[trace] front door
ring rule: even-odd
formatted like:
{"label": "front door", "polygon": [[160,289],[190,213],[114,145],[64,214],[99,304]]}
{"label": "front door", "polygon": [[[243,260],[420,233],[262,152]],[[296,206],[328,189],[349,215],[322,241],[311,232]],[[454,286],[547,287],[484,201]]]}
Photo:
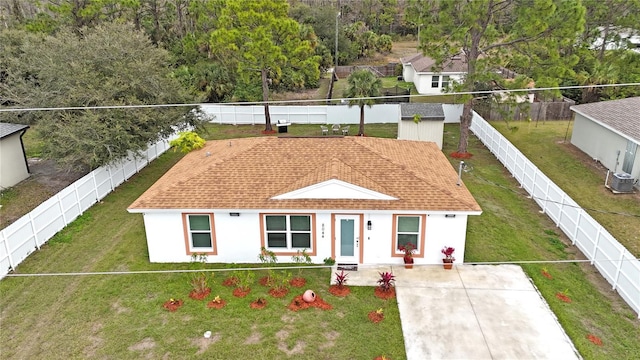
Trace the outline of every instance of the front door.
{"label": "front door", "polygon": [[336,262],[338,263],[359,264],[360,244],[360,226],[359,222],[360,217],[357,215],[336,215],[334,227],[335,231]]}

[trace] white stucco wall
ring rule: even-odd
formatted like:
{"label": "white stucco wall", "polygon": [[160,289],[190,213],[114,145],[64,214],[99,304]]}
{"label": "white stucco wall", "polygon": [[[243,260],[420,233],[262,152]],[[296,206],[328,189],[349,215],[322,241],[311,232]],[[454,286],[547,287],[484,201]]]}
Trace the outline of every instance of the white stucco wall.
{"label": "white stucco wall", "polygon": [[[628,140],[624,137],[588,119],[582,115],[576,113],[571,139],[571,143],[602,164],[608,169],[617,173],[621,172]],[[640,175],[640,155],[636,154],[631,176],[632,175],[637,180]],[[616,154],[619,150],[621,155]],[[616,158],[619,163],[616,165]]]}
{"label": "white stucco wall", "polygon": [[7,188],[15,185],[29,176],[22,147],[20,140],[20,133],[16,133],[2,139],[0,142],[0,188]]}
{"label": "white stucco wall", "polygon": [[438,145],[439,149],[442,149],[444,126],[444,121],[440,120],[425,120],[421,121],[417,124],[411,119],[407,120],[400,120],[398,126],[398,139],[407,140],[427,141],[434,142]]}
{"label": "white stucco wall", "polygon": [[[460,73],[443,73],[439,74],[427,73],[415,73],[413,80],[414,84],[418,93],[426,95],[431,94],[443,94],[442,80],[442,76],[449,76],[449,81],[459,81],[463,78],[464,74]],[[439,75],[439,86],[436,88],[432,87],[432,75]]]}
{"label": "white stucco wall", "polygon": [[[260,247],[259,212],[240,212],[240,216],[230,216],[228,211],[214,213],[215,223],[217,254],[208,256],[209,263],[257,263]],[[144,219],[150,262],[191,262],[191,256],[186,252],[181,213],[163,212],[149,212],[144,214]],[[426,217],[425,234],[425,254],[423,258],[415,257],[415,264],[440,264],[442,257],[440,250],[444,245],[456,247],[456,263],[464,262],[464,247],[466,235],[467,214],[457,214],[455,218],[446,218],[444,214],[430,214]],[[392,214],[380,212],[364,212],[363,217],[363,236],[360,242],[363,253],[362,264],[402,264],[402,257],[392,257],[392,244],[394,232],[392,228]],[[316,255],[312,257],[314,263],[322,263],[324,258],[332,257],[331,218],[332,211],[316,213]],[[287,263],[292,261],[290,256],[279,256],[279,262]],[[367,230],[366,224],[370,219],[372,223],[372,230]],[[344,214],[343,210],[335,213]]]}
{"label": "white stucco wall", "polygon": [[412,66],[410,65],[403,65],[403,80],[406,82],[411,82],[414,80],[414,76],[415,72]]}

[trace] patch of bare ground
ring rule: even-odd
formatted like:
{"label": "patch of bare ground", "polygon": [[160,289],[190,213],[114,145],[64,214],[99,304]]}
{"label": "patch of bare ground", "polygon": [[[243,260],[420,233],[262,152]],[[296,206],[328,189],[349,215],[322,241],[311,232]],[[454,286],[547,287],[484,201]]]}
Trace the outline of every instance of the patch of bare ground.
{"label": "patch of bare ground", "polygon": [[335,341],[340,335],[340,333],[335,331],[331,331],[326,333],[323,334],[327,341],[319,346],[319,349],[322,350],[336,346],[335,345]]}
{"label": "patch of bare ground", "polygon": [[144,339],[137,343],[128,347],[128,350],[133,351],[144,351],[148,350],[153,349],[156,345],[155,341],[151,338],[144,338]]}
{"label": "patch of bare ground", "polygon": [[296,316],[293,316],[289,314],[283,314],[280,319],[285,323],[286,323],[290,324],[295,322],[296,320]]}
{"label": "patch of bare ground", "polygon": [[276,338],[278,341],[277,348],[281,351],[290,356],[298,354],[303,354],[306,346],[305,342],[299,340],[295,342],[295,344],[291,347],[288,346],[286,340],[289,338],[290,334],[291,325],[287,325],[275,334]]}
{"label": "patch of bare ground", "polygon": [[88,339],[90,343],[84,350],[84,354],[86,358],[95,358],[97,350],[101,348],[104,342],[104,339],[96,334],[101,330],[103,326],[101,323],[94,323],[91,328],[91,334],[88,335]]}
{"label": "patch of bare ground", "polygon": [[257,326],[253,325],[251,329],[252,331],[250,335],[245,339],[244,344],[255,344],[260,343],[262,336],[262,334],[257,331]]}
{"label": "patch of bare ground", "polygon": [[4,228],[31,211],[43,202],[68,186],[86,174],[86,172],[71,172],[61,168],[55,164],[52,160],[45,160],[34,158],[28,160],[29,170],[31,174],[28,178],[9,189],[2,192],[2,197],[10,197],[16,199],[20,199],[20,201],[1,200],[3,205],[0,209],[0,228]]}
{"label": "patch of bare ground", "polygon": [[132,310],[121,305],[119,301],[115,301],[117,302],[112,303],[111,307],[117,314],[128,313]]}
{"label": "patch of bare ground", "polygon": [[216,334],[212,334],[210,338],[200,337],[196,338],[192,340],[192,343],[200,349],[196,352],[196,355],[201,355],[205,353],[209,346],[219,341],[222,337],[223,336],[219,333],[214,333]]}

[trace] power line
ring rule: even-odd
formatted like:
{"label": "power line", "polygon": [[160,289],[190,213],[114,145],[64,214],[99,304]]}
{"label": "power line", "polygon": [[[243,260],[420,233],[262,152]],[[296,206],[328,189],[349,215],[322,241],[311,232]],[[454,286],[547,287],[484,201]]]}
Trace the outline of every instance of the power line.
{"label": "power line", "polygon": [[[19,273],[7,274],[6,277],[39,277],[62,276],[100,276],[123,275],[167,274],[194,273],[199,273],[206,272],[210,273],[223,272],[277,270],[310,269],[335,268],[335,265],[314,265],[310,266],[294,266],[272,267],[255,267],[233,268],[205,269],[182,269],[160,270],[120,271],[90,272],[47,273]],[[458,265],[520,265],[543,264],[563,264],[601,262],[619,263],[624,262],[633,262],[637,259],[614,260],[606,259],[596,259],[592,260],[586,259],[582,260],[578,259],[570,260],[525,260],[503,261],[488,261],[466,262]],[[359,264],[358,268],[404,267],[404,264],[392,263],[394,264]],[[417,267],[441,267],[443,264],[412,264]]]}
{"label": "power line", "polygon": [[573,205],[566,203],[548,199],[526,194],[510,188],[491,181],[484,178],[473,173],[469,173],[478,179],[496,187],[498,187],[529,198],[556,204],[563,206],[590,211],[607,214],[619,215],[623,216],[636,217],[640,218],[640,214],[627,213],[623,212],[618,212],[591,208],[587,208],[577,205]]}
{"label": "power line", "polygon": [[350,98],[328,99],[309,99],[268,101],[248,102],[210,103],[167,104],[150,104],[128,105],[81,106],[56,107],[6,108],[0,108],[0,112],[22,112],[45,111],[93,110],[116,109],[155,108],[184,107],[195,107],[211,105],[223,105],[232,106],[239,105],[290,104],[307,103],[330,102],[340,102],[358,100],[369,100],[426,97],[449,95],[474,95],[478,94],[483,95],[510,92],[525,92],[589,88],[614,87],[640,86],[640,83],[625,83],[619,84],[583,85],[554,87],[538,88],[513,89],[509,90],[491,90],[429,94],[403,95]]}

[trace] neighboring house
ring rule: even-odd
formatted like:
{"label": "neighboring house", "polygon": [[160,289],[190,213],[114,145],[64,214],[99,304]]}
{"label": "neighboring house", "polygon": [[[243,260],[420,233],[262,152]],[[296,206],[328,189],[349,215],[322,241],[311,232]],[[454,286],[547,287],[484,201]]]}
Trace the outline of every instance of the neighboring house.
{"label": "neighboring house", "polygon": [[592,49],[600,49],[605,41],[605,50],[609,50],[628,49],[640,53],[640,30],[630,29],[619,29],[615,27],[599,27],[600,36],[596,39],[592,45]]}
{"label": "neighboring house", "polygon": [[[403,140],[414,140],[435,142],[440,150],[442,148],[445,116],[442,104],[430,103],[404,103],[400,105],[401,114],[401,118],[398,125],[398,139]],[[415,114],[419,116],[419,120],[416,125],[414,118]]]}
{"label": "neighboring house", "polygon": [[255,263],[262,246],[274,251],[282,262],[291,262],[291,256],[305,249],[316,264],[327,258],[333,258],[340,264],[382,264],[403,262],[398,246],[410,242],[417,244],[415,264],[442,264],[441,248],[446,245],[456,247],[456,262],[463,262],[468,215],[481,215],[481,209],[463,183],[458,187],[458,176],[451,164],[434,143],[367,137],[346,136],[305,138],[291,137],[265,137],[210,141],[201,149],[189,153],[143,194],[128,209],[129,213],[143,213],[150,262],[189,262],[193,253],[207,254],[209,262],[238,263]]}
{"label": "neighboring house", "polygon": [[624,99],[571,106],[571,110],[575,112],[575,121],[571,139],[572,143],[614,173],[628,173],[637,181],[640,176],[640,120],[640,96]]}
{"label": "neighboring house", "polygon": [[462,54],[454,56],[443,64],[439,70],[435,69],[436,61],[430,57],[420,54],[416,54],[400,59],[403,67],[403,79],[407,82],[413,82],[419,94],[442,94],[451,85],[453,81],[460,82],[466,74],[467,70],[467,65]]}
{"label": "neighboring house", "polygon": [[8,188],[15,185],[29,176],[29,169],[22,139],[22,137],[29,127],[28,125],[5,123],[0,123],[0,189]]}

